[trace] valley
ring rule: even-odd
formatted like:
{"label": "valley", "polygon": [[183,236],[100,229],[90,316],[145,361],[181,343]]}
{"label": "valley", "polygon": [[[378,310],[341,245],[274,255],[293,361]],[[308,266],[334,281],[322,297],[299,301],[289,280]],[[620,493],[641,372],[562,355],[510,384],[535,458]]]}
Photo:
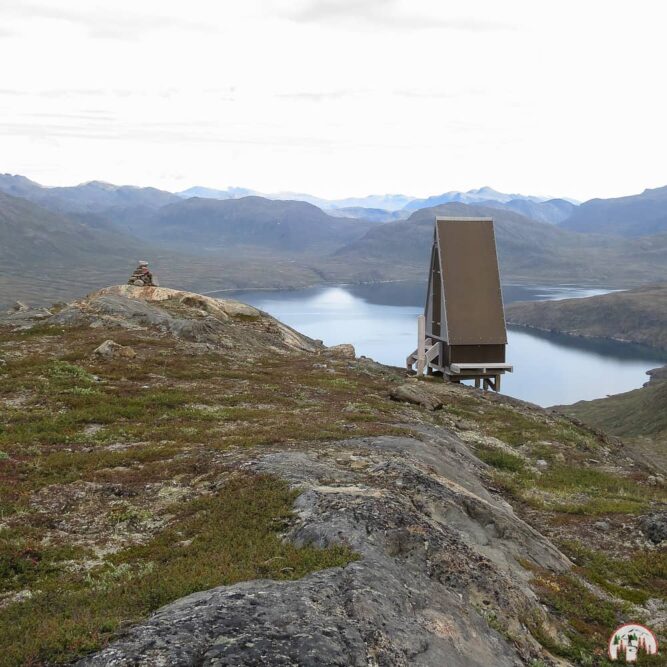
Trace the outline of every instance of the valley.
{"label": "valley", "polygon": [[[487,188],[462,195],[449,193],[433,200],[450,200],[435,207],[386,211],[369,208],[366,220],[363,207],[356,207],[346,219],[344,206],[329,213],[306,201],[265,198],[253,195],[221,199],[196,197],[188,198],[150,188],[91,183],[65,188],[45,188],[20,176],[0,175],[0,307],[5,308],[16,299],[42,305],[83,295],[93,287],[123,281],[139,257],[149,260],[164,284],[202,291],[242,288],[292,289],[321,284],[360,283],[422,279],[430,248],[434,215],[478,215],[494,217],[502,276],[505,281],[526,284],[575,284],[625,288],[667,278],[667,234],[623,238],[613,235],[585,234],[566,230],[566,223],[545,222],[549,216],[535,208],[556,207],[555,201],[501,194]],[[564,200],[559,210],[578,208]],[[397,214],[408,216],[402,220],[394,219]]]}
{"label": "valley", "polygon": [[268,2],[0,1],[0,606],[0,667],[619,667],[667,667],[667,201],[664,63],[666,3],[408,2],[404,0],[272,0]]}

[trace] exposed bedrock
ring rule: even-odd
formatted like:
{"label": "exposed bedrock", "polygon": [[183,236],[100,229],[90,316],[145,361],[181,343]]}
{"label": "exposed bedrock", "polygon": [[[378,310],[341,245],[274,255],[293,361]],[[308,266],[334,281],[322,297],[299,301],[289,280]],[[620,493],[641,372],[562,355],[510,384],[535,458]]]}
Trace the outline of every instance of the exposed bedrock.
{"label": "exposed bedrock", "polygon": [[427,428],[417,437],[379,437],[336,442],[312,451],[305,448],[271,453],[243,466],[257,472],[278,475],[302,490],[295,507],[297,518],[284,537],[298,545],[348,543],[360,558],[347,566],[317,572],[297,581],[255,580],[196,593],[163,608],[112,645],[78,664],[89,666],[151,665],[300,666],[502,666],[531,664],[537,658],[551,662],[523,626],[523,619],[538,615],[548,629],[550,624],[528,585],[529,575],[521,564],[524,560],[554,571],[565,571],[571,563],[545,538],[517,517],[506,502],[486,491],[479,478],[484,467],[456,437],[443,430]]}
{"label": "exposed bedrock", "polygon": [[85,325],[97,328],[118,327],[128,329],[155,328],[163,332],[188,341],[210,344],[217,347],[245,349],[263,345],[270,349],[315,352],[323,349],[322,344],[303,335],[267,314],[253,307],[231,299],[218,299],[189,292],[159,287],[138,287],[127,285],[118,285],[99,290],[69,304],[61,311],[49,318],[49,324],[58,325],[81,326]]}

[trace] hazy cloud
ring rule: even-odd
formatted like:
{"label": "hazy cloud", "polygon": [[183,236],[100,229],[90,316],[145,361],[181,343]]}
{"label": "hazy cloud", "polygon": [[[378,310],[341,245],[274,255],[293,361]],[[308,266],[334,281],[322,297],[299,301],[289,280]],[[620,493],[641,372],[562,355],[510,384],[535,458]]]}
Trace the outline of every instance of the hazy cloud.
{"label": "hazy cloud", "polygon": [[468,87],[463,88],[457,87],[450,90],[436,90],[409,88],[397,89],[393,90],[393,94],[399,97],[418,99],[459,99],[464,96],[468,97],[475,96],[483,96],[485,93],[483,89]]}
{"label": "hazy cloud", "polygon": [[[234,136],[216,121],[209,121],[193,123],[185,122],[166,122],[118,123],[101,119],[100,123],[90,119],[86,122],[77,119],[75,114],[68,116],[54,114],[51,119],[41,119],[0,122],[0,136],[23,137],[41,141],[65,140],[70,139],[116,143],[120,141],[131,142],[137,146],[144,144],[194,145],[267,148],[272,147],[284,149],[327,150],[333,148],[344,148],[350,144],[349,140],[334,139],[324,136],[304,136],[296,132],[281,136],[267,136],[260,138]],[[362,141],[353,143],[357,147],[374,149],[405,147],[400,141],[376,142]]]}
{"label": "hazy cloud", "polygon": [[51,98],[66,98],[80,96],[93,97],[103,95],[106,91],[103,89],[88,89],[80,88],[72,89],[62,88],[60,89],[49,89],[38,91],[34,93],[28,93],[38,95],[42,97]]}
{"label": "hazy cloud", "polygon": [[439,91],[411,90],[405,89],[407,90],[395,90],[393,94],[400,97],[419,99],[449,99],[459,97],[460,95],[458,91]]}
{"label": "hazy cloud", "polygon": [[128,88],[46,88],[42,90],[0,89],[0,96],[31,97],[35,97],[53,99],[66,99],[76,97],[84,97],[88,98],[99,97],[108,97],[115,99],[148,94],[163,98],[168,98],[180,90],[176,88],[150,89],[133,90]]}
{"label": "hazy cloud", "polygon": [[[148,182],[170,190],[176,173],[220,187],[236,182],[261,191],[306,190],[334,198],[374,191],[410,191],[421,195],[452,189],[469,189],[488,182],[505,191],[556,191],[584,199],[663,185],[667,134],[663,131],[667,92],[654,84],[662,75],[667,3],[646,3],[645,12],[629,12],[625,4],[566,0],[553,7],[525,0],[460,2],[433,0],[248,0],[244,2],[151,0],[0,0],[0,35],[17,34],[0,40],[0,159],[5,169],[58,182],[87,180],[92,175],[107,181]],[[627,48],[618,49],[618,34],[628,35]],[[628,159],[608,160],[611,137],[615,154]],[[638,111],[636,99],[650,99]]]}
{"label": "hazy cloud", "polygon": [[26,96],[30,94],[29,92],[24,91],[20,90],[8,89],[0,89],[0,96]]}
{"label": "hazy cloud", "polygon": [[111,121],[116,118],[105,111],[99,110],[82,110],[78,112],[31,112],[22,114],[24,117],[40,119],[63,120],[82,121],[105,122]]}
{"label": "hazy cloud", "polygon": [[64,8],[37,2],[18,0],[8,0],[2,4],[3,15],[25,20],[48,19],[64,21],[84,28],[92,38],[134,39],[149,31],[172,28],[205,31],[211,30],[210,25],[184,18],[161,15],[151,15],[122,11],[115,11],[107,6],[90,3],[81,8]]}
{"label": "hazy cloud", "polygon": [[335,90],[333,91],[303,91],[278,94],[277,97],[281,99],[300,101],[305,101],[320,102],[338,100],[360,95],[360,91],[352,90]]}
{"label": "hazy cloud", "polygon": [[405,11],[398,0],[305,0],[284,2],[280,0],[276,5],[279,14],[296,22],[315,23],[363,23],[380,27],[411,30],[432,29],[444,29],[478,31],[510,29],[509,25],[479,18],[454,16],[450,17],[437,17],[414,13],[415,3],[409,6],[410,12]]}

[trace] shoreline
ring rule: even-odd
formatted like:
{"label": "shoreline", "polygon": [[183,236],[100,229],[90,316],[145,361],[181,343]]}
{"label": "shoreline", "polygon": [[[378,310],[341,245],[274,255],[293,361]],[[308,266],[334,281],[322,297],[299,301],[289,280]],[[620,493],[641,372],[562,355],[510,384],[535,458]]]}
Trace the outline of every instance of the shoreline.
{"label": "shoreline", "polygon": [[305,286],[299,287],[241,287],[227,288],[204,292],[200,293],[207,296],[218,293],[266,291],[299,291],[321,287],[349,287],[361,285],[375,285],[414,282],[422,282],[409,277],[409,279],[400,279],[375,281],[343,282],[336,281],[328,282],[320,282]]}
{"label": "shoreline", "polygon": [[[427,283],[427,278],[421,280],[413,278],[402,278],[396,279],[363,281],[353,282],[327,281],[319,282],[304,286],[294,287],[277,286],[273,287],[233,287],[199,292],[207,296],[219,293],[239,292],[282,291],[299,291],[321,287],[350,287],[362,285],[377,285],[407,283]],[[632,287],[610,287],[597,284],[586,284],[555,282],[536,282],[528,281],[514,281],[501,283],[501,287],[508,287],[556,288],[590,290],[603,290],[607,293],[625,291]],[[584,297],[571,297],[575,299]]]}
{"label": "shoreline", "polygon": [[568,331],[557,329],[551,329],[528,324],[515,322],[508,320],[505,322],[509,326],[525,329],[566,336],[577,339],[612,342],[622,344],[639,346],[648,350],[660,353],[665,356],[665,364],[667,364],[667,348],[647,344],[647,343],[635,340],[618,338],[610,336],[597,336],[581,333],[573,333]]}

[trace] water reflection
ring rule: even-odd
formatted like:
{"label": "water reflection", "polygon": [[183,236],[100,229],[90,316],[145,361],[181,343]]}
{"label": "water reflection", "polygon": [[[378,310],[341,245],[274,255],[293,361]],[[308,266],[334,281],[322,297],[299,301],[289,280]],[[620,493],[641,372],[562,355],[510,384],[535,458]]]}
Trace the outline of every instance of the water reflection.
{"label": "water reflection", "polygon": [[[358,353],[390,365],[403,366],[407,355],[416,347],[416,316],[422,312],[426,291],[425,282],[402,282],[351,286],[323,287],[292,291],[247,291],[234,293],[233,297],[263,309],[303,333],[331,345],[347,342],[353,343]],[[515,365],[515,373],[506,375],[503,380],[503,392],[542,405],[564,404],[620,392],[641,386],[648,379],[644,371],[665,364],[667,356],[645,347],[606,341],[597,341],[510,327],[508,333],[508,361]],[[604,293],[604,290],[568,286],[550,287],[510,286],[503,286],[504,301],[574,298]]]}

